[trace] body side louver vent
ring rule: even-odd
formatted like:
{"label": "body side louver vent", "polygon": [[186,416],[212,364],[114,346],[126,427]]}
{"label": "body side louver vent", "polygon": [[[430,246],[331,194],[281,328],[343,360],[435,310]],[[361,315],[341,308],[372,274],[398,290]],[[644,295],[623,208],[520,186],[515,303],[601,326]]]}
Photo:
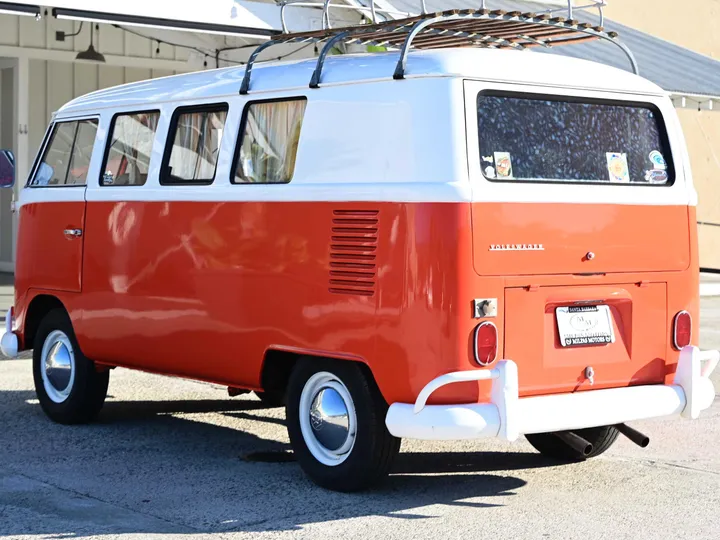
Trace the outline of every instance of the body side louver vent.
{"label": "body side louver vent", "polygon": [[374,296],[376,280],[376,254],[378,238],[378,210],[333,210],[329,271],[330,293],[369,296]]}

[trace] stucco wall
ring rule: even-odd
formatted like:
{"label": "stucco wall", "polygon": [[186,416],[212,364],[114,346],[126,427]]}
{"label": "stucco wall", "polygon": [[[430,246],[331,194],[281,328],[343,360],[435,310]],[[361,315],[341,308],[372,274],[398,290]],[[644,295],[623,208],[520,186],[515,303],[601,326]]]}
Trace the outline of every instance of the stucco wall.
{"label": "stucco wall", "polygon": [[[608,18],[716,59],[720,61],[720,3],[716,0],[693,0],[689,3],[680,3],[675,0],[610,0],[605,12]],[[699,198],[698,211],[698,221],[704,223],[699,226],[700,266],[720,270],[720,103],[716,103],[717,111],[700,111],[689,109],[678,110],[689,149],[694,179]]]}
{"label": "stucco wall", "polygon": [[693,0],[683,3],[676,0],[608,0],[608,5],[605,9],[606,16],[610,19],[714,58],[720,60],[720,3],[716,0]]}

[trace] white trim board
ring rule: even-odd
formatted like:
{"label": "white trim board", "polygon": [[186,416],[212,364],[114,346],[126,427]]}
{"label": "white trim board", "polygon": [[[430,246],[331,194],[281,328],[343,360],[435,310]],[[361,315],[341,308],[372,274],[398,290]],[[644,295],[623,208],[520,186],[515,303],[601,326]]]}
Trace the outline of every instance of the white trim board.
{"label": "white trim board", "polygon": [[707,297],[720,296],[720,282],[712,282],[708,283],[700,283],[700,297]]}

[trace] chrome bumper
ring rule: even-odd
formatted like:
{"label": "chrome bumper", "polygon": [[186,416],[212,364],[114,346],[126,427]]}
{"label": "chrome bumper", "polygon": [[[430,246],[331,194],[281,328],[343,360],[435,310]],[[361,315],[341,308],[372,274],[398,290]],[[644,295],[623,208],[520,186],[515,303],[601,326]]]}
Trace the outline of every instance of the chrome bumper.
{"label": "chrome bumper", "polygon": [[[390,406],[386,418],[386,425],[391,434],[397,437],[433,440],[449,440],[497,437],[510,441],[516,440],[522,434],[568,430],[615,424],[657,417],[677,415],[693,419],[698,417],[701,411],[710,407],[715,397],[715,390],[709,377],[720,361],[720,350],[700,351],[697,347],[689,346],[681,350],[673,385],[649,385],[520,398],[518,392],[518,367],[512,360],[502,360],[492,369],[455,372],[438,377],[424,387],[414,404],[395,403]],[[492,379],[491,402],[474,404],[426,405],[427,400],[434,391],[448,384]]]}
{"label": "chrome bumper", "polygon": [[8,309],[5,320],[5,326],[4,330],[0,332],[0,351],[4,355],[10,358],[16,358],[18,354],[18,348],[19,344],[17,336],[12,331],[14,321],[13,320],[13,309]]}

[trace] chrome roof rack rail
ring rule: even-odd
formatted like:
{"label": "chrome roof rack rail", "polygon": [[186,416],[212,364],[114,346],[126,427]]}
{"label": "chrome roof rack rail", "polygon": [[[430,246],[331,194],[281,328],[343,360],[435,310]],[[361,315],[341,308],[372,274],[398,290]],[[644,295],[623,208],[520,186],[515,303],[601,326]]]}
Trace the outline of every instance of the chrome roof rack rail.
{"label": "chrome roof rack rail", "polygon": [[[324,43],[310,82],[310,88],[319,88],[325,60],[331,49],[340,41],[350,45],[371,45],[400,50],[400,56],[393,74],[394,79],[405,78],[408,52],[412,49],[435,49],[457,47],[473,47],[523,50],[535,47],[550,47],[583,43],[595,40],[603,40],[615,44],[625,53],[635,74],[640,72],[631,50],[617,39],[618,33],[605,31],[603,27],[546,13],[539,14],[480,9],[464,9],[417,15],[400,19],[393,19],[374,24],[367,24],[305,32],[281,34],[257,47],[250,56],[240,90],[241,95],[249,92],[252,69],[260,53],[269,47],[278,44],[301,43]],[[591,0],[601,10],[604,3]]]}

